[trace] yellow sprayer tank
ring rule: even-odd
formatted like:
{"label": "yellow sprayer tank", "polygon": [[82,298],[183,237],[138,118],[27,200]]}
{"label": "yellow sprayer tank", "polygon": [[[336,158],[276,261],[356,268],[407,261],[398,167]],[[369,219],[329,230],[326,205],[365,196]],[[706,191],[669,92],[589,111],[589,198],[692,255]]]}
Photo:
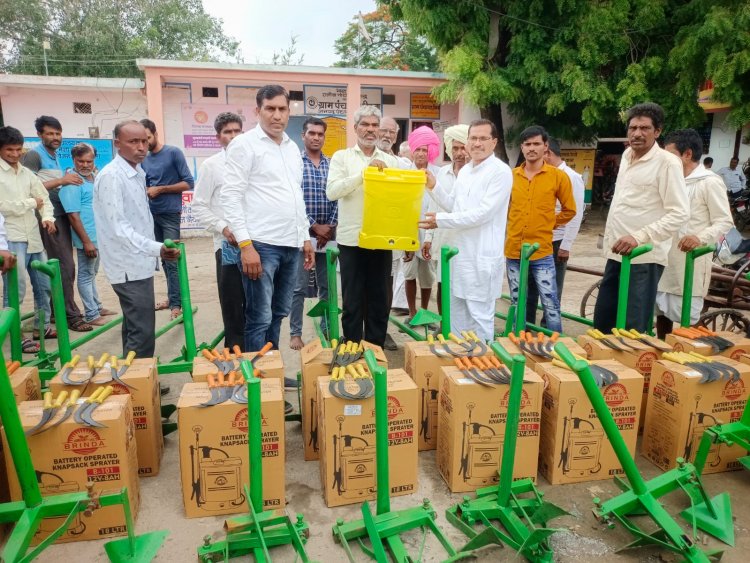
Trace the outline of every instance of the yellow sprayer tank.
{"label": "yellow sprayer tank", "polygon": [[362,228],[359,237],[359,247],[369,249],[418,251],[420,247],[418,235],[418,229],[426,180],[425,172],[420,170],[407,170],[388,168],[379,171],[377,167],[368,167],[363,171],[364,189],[364,204]]}

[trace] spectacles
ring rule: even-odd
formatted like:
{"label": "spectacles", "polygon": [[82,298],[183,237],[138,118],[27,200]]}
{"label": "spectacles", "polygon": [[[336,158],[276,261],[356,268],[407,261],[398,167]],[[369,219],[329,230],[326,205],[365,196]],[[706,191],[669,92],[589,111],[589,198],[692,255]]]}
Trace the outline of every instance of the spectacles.
{"label": "spectacles", "polygon": [[397,135],[398,131],[393,129],[379,129],[379,133],[384,134]]}
{"label": "spectacles", "polygon": [[469,137],[468,139],[469,143],[474,143],[479,142],[484,143],[493,139],[492,137]]}

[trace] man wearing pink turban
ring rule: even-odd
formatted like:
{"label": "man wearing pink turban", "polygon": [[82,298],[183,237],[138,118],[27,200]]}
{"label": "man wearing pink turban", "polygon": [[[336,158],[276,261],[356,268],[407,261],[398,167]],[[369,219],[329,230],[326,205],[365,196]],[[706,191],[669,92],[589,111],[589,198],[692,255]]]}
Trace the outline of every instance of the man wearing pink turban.
{"label": "man wearing pink turban", "polygon": [[[421,288],[420,297],[422,309],[428,309],[432,286],[435,281],[435,263],[431,258],[426,258],[422,250],[426,241],[427,231],[419,229],[420,252],[406,252],[404,258],[404,272],[406,296],[411,318],[417,313],[416,304],[417,280]],[[408,138],[409,147],[412,153],[415,167],[422,170],[427,170],[436,176],[441,169],[433,163],[440,157],[441,141],[431,127],[421,126],[411,132]],[[435,211],[433,201],[425,190],[422,203],[421,218],[426,212]]]}

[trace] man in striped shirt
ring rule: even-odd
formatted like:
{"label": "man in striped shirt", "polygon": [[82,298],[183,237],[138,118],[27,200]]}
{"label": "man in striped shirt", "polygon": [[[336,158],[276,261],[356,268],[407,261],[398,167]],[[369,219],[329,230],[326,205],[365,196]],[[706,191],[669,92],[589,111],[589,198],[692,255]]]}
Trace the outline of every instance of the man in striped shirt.
{"label": "man in striped shirt", "polygon": [[[319,299],[327,300],[328,290],[325,249],[330,244],[334,244],[338,213],[338,204],[329,200],[326,196],[326,187],[330,160],[322,152],[327,125],[323,120],[311,116],[303,123],[302,136],[304,147],[302,152],[303,170],[302,190],[310,228],[310,234],[315,250],[315,273]],[[304,260],[300,259],[298,278],[293,297],[290,318],[290,347],[295,350],[300,350],[304,345],[302,335],[304,300],[309,280],[310,271],[304,269]],[[327,329],[325,317],[321,321],[321,328],[325,333]]]}

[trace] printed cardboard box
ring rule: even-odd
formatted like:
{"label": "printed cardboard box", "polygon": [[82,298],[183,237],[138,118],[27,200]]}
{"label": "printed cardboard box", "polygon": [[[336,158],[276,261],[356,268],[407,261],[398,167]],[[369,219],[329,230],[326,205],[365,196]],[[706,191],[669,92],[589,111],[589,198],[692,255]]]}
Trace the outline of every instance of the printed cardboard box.
{"label": "printed cardboard box", "polygon": [[[301,349],[301,372],[302,376],[301,407],[304,451],[304,460],[310,461],[319,459],[319,439],[317,411],[317,390],[316,385],[319,377],[329,376],[329,368],[333,355],[333,350],[322,346],[319,340],[315,339]],[[387,368],[388,363],[382,348],[364,341],[363,346],[365,350],[373,350],[379,365]],[[364,357],[357,362],[365,365]]]}
{"label": "printed cardboard box", "polygon": [[16,402],[18,404],[25,401],[42,400],[41,388],[41,384],[37,367],[27,367],[23,366],[16,369],[10,376],[10,380]]}
{"label": "printed cardboard box", "polygon": [[[284,365],[281,353],[277,350],[271,350],[267,352],[254,363],[254,366],[262,372],[264,378],[276,378],[283,379],[284,375]],[[208,374],[216,374],[218,369],[216,365],[205,358],[201,355],[194,357],[192,377],[194,382],[205,382]],[[253,360],[258,352],[250,352],[241,354],[243,359]],[[239,370],[239,364],[235,354],[230,354],[237,370]]]}
{"label": "printed cardboard box", "polygon": [[[736,381],[722,379],[711,382],[700,383],[703,376],[692,367],[661,359],[653,364],[652,381],[646,413],[646,420],[641,447],[641,454],[665,471],[676,466],[676,458],[681,457],[693,463],[705,429],[719,423],[731,423],[740,418],[747,402],[750,383],[750,366],[727,358],[720,361],[738,370],[741,377]],[[702,473],[706,474],[741,469],[741,464],[736,460],[748,454],[738,446],[728,446],[724,444],[713,444]]]}
{"label": "printed cardboard box", "polygon": [[[364,400],[346,400],[332,395],[329,388],[329,377],[319,377],[318,382],[318,418],[320,453],[320,473],[324,499],[328,508],[376,499],[376,453],[375,400],[374,396]],[[416,439],[417,387],[404,370],[388,370],[388,420],[390,496],[413,494],[417,487],[418,444]],[[358,388],[352,383],[352,393]]]}
{"label": "printed cardboard box", "polygon": [[[438,438],[436,457],[438,469],[452,492],[466,492],[497,483],[501,463],[505,434],[509,385],[485,386],[473,381],[455,367],[449,366],[441,368]],[[543,382],[539,375],[526,367],[521,404],[521,410],[513,474],[514,479],[529,478],[536,482],[538,462]]]}
{"label": "printed cardboard box", "polygon": [[[526,366],[533,371],[537,363],[548,363],[552,361],[550,358],[523,351],[517,346],[507,337],[498,337],[496,340],[511,354],[516,354],[521,353],[526,357],[527,361]],[[565,344],[572,353],[577,354],[586,358],[586,352],[573,338],[567,337],[560,337],[557,341]]]}
{"label": "printed cardboard box", "polygon": [[[417,385],[419,394],[418,415],[419,425],[418,442],[420,451],[435,449],[437,445],[439,375],[441,367],[454,365],[454,357],[443,357],[435,355],[430,349],[430,345],[426,342],[411,341],[404,344],[405,360],[404,370],[410,375]],[[440,342],[434,345],[442,349]],[[493,354],[488,350],[487,355]]]}
{"label": "printed cardboard box", "polygon": [[[56,397],[63,389],[71,393],[74,389],[85,390],[86,395],[90,395],[100,387],[113,386],[115,395],[132,395],[133,418],[138,454],[139,475],[147,477],[159,474],[164,445],[161,422],[161,404],[156,362],[154,358],[135,359],[120,378],[129,386],[123,385],[111,380],[111,366],[107,361],[86,386],[69,386],[64,384],[59,373],[49,381],[49,389]],[[79,363],[71,373],[71,380],[83,379],[89,377],[89,370],[85,363]],[[121,364],[120,369],[126,367]]]}
{"label": "printed cardboard box", "polygon": [[[708,343],[695,341],[684,337],[673,334],[668,334],[665,339],[667,343],[671,345],[675,351],[683,351],[687,352],[694,351],[700,354],[709,356],[717,354],[717,350]],[[741,355],[750,354],[750,339],[743,335],[729,331],[721,331],[716,334],[726,340],[731,341],[734,345],[722,351],[719,355],[728,357],[734,360],[738,360]]]}
{"label": "printed cardboard box", "polygon": [[[109,396],[94,412],[91,418],[107,427],[94,427],[76,424],[73,414],[59,425],[27,438],[38,482],[43,496],[86,491],[86,485],[90,482],[94,484],[94,492],[115,491],[127,486],[133,518],[138,514],[140,499],[137,453],[130,395]],[[126,534],[126,524],[122,506],[116,505],[96,509],[90,518],[78,513],[66,531],[57,541],[66,542],[98,539]],[[19,404],[19,413],[24,430],[34,427],[42,415],[43,401],[32,401]],[[46,518],[31,542],[36,545],[64,523],[66,517]],[[6,460],[12,500],[22,500],[22,494],[9,453]],[[3,449],[9,452],[7,436],[3,433]],[[51,424],[64,415],[61,409],[51,420]]]}
{"label": "printed cardboard box", "polygon": [[587,360],[609,360],[613,359],[613,349],[603,344],[601,340],[583,334],[578,336],[576,339],[577,343],[585,350]]}
{"label": "printed cardboard box", "polygon": [[[241,513],[248,511],[244,489],[249,483],[249,462],[247,405],[229,401],[209,407],[198,406],[211,398],[207,383],[186,383],[177,402],[180,468],[184,507],[188,518]],[[272,509],[283,508],[285,504],[285,440],[283,390],[281,379],[261,379],[262,453],[263,489],[264,508]]]}
{"label": "printed cardboard box", "polygon": [[[569,370],[546,363],[536,365],[536,369],[546,383],[543,399],[539,463],[540,473],[552,484],[575,483],[599,480],[608,480],[623,473],[621,466],[594,410],[576,374]],[[636,371],[613,360],[596,360],[592,364],[611,371],[617,375],[618,381],[600,389],[631,454],[635,454],[642,397],[643,376]]]}

